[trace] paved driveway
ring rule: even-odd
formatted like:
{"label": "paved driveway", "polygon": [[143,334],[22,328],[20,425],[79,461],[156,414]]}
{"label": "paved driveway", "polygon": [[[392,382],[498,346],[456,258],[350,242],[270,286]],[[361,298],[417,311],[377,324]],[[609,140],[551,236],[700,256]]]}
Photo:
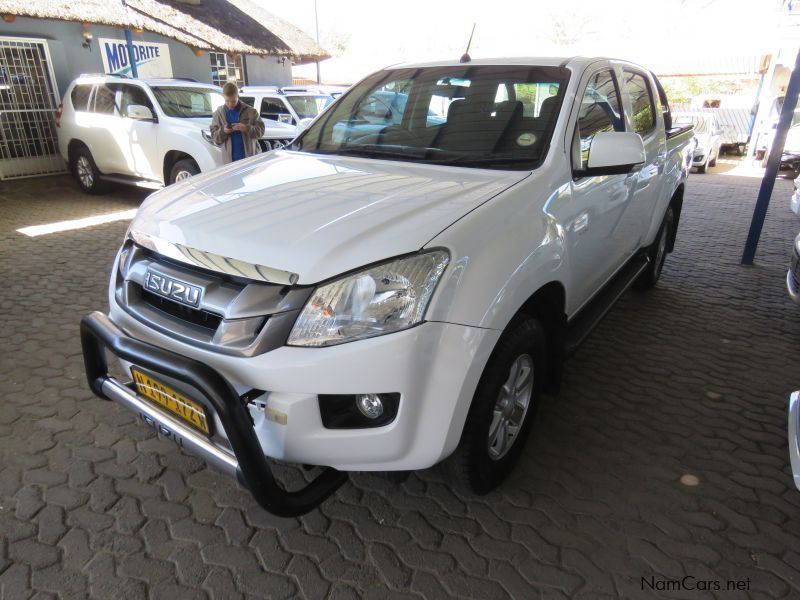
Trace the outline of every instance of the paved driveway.
{"label": "paved driveway", "polygon": [[[436,469],[418,474],[399,486],[359,473],[319,510],[297,521],[265,515],[244,491],[135,422],[134,416],[91,396],[84,383],[77,327],[81,314],[104,306],[109,266],[126,227],[125,221],[30,238],[15,232],[20,227],[136,208],[144,193],[125,189],[104,197],[85,197],[65,176],[0,184],[0,597],[5,598],[236,598],[240,597],[373,598],[593,598],[622,596],[705,597],[709,593],[680,590],[676,581],[709,589],[720,598],[800,596],[800,493],[792,486],[785,433],[787,394],[799,386],[800,309],[786,298],[783,279],[799,221],[788,210],[789,182],[779,180],[754,268],[738,266],[758,180],[722,175],[691,176],[675,255],[669,256],[662,281],[652,293],[628,293],[568,364],[561,397],[545,401],[519,467],[501,490],[480,499],[458,495],[443,483]],[[729,581],[745,591],[726,592]]]}

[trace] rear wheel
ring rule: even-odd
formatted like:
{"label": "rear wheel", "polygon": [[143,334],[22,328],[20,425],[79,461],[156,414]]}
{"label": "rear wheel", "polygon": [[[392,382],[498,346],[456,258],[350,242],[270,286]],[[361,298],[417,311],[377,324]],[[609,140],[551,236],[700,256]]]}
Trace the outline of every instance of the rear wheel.
{"label": "rear wheel", "polygon": [[170,173],[170,184],[181,182],[201,172],[200,169],[196,162],[192,159],[183,159],[176,162],[173,166]]}
{"label": "rear wheel", "polygon": [[459,446],[456,451],[445,464],[449,476],[460,486],[480,495],[488,493],[503,482],[519,458],[532,425],[543,388],[546,370],[546,338],[541,324],[534,318],[524,316],[514,320],[501,338],[483,373],[471,405]]}
{"label": "rear wheel", "polygon": [[667,210],[655,241],[650,245],[646,251],[650,261],[647,268],[642,273],[636,281],[637,288],[648,289],[654,287],[660,278],[664,263],[666,258],[668,241],[674,226],[674,211],[671,205]]}
{"label": "rear wheel", "polygon": [[96,166],[90,151],[85,146],[81,146],[74,151],[71,163],[71,171],[81,189],[85,192],[91,194],[100,194],[106,192],[109,187],[107,183],[101,179],[101,175]]}

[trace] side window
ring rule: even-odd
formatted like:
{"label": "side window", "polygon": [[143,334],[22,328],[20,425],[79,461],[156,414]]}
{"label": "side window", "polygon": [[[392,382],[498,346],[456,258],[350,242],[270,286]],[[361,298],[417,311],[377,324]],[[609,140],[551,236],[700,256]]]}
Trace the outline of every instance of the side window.
{"label": "side window", "polygon": [[589,147],[594,136],[599,132],[624,131],[619,92],[613,73],[609,70],[604,70],[594,75],[588,83],[580,104],[573,146],[573,165],[576,170],[585,170],[588,165]]}
{"label": "side window", "polygon": [[256,106],[255,105],[255,99],[254,97],[244,96],[240,96],[240,101],[252,107]]}
{"label": "side window", "polygon": [[94,112],[104,114],[115,115],[119,115],[115,102],[116,85],[97,84],[94,99]]}
{"label": "side window", "polygon": [[655,127],[655,109],[649,84],[643,75],[624,70],[625,89],[625,93],[629,95],[632,109],[632,118],[634,130],[643,137],[650,133]]}
{"label": "side window", "polygon": [[270,98],[263,98],[261,104],[260,113],[263,118],[286,123],[291,123],[292,118],[291,114],[285,105],[280,99]]}
{"label": "side window", "polygon": [[70,97],[73,107],[75,111],[87,111],[89,98],[91,94],[92,86],[88,84],[81,84],[73,87]]}
{"label": "side window", "polygon": [[152,105],[145,91],[140,87],[133,85],[122,85],[120,90],[122,90],[119,110],[123,116],[127,114],[127,107],[131,105],[142,105],[147,107],[154,112]]}

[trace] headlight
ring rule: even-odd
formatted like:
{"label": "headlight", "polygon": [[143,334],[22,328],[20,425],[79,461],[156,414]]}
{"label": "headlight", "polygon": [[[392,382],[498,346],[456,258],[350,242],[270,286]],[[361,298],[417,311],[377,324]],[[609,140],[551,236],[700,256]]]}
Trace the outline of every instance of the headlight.
{"label": "headlight", "polygon": [[306,303],[291,332],[287,344],[295,346],[329,346],[390,333],[411,327],[421,322],[433,292],[449,260],[448,252],[441,250],[436,250],[390,261],[338,279],[317,288]]}
{"label": "headlight", "polygon": [[201,130],[202,137],[209,143],[215,146],[220,146],[214,140],[209,130]]}

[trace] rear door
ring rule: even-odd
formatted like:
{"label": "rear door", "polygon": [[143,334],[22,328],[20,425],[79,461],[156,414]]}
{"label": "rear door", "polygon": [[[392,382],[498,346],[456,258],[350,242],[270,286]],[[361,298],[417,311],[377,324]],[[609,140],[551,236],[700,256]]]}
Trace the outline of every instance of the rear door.
{"label": "rear door", "polygon": [[661,175],[664,171],[667,157],[666,137],[663,129],[660,104],[657,100],[657,94],[651,82],[649,73],[626,65],[618,71],[621,75],[623,105],[625,109],[627,128],[641,135],[645,148],[646,160],[642,168],[630,175],[632,196],[629,215],[625,219],[626,234],[623,249],[628,256],[637,251],[645,241],[643,238],[650,229],[650,223],[662,192],[663,182]]}
{"label": "rear door", "polygon": [[127,136],[122,120],[117,102],[117,84],[103,83],[97,83],[94,88],[89,104],[91,114],[85,123],[83,140],[89,148],[96,165],[101,172],[107,174],[117,173],[132,174],[128,169],[126,159],[122,151],[120,140]]}

